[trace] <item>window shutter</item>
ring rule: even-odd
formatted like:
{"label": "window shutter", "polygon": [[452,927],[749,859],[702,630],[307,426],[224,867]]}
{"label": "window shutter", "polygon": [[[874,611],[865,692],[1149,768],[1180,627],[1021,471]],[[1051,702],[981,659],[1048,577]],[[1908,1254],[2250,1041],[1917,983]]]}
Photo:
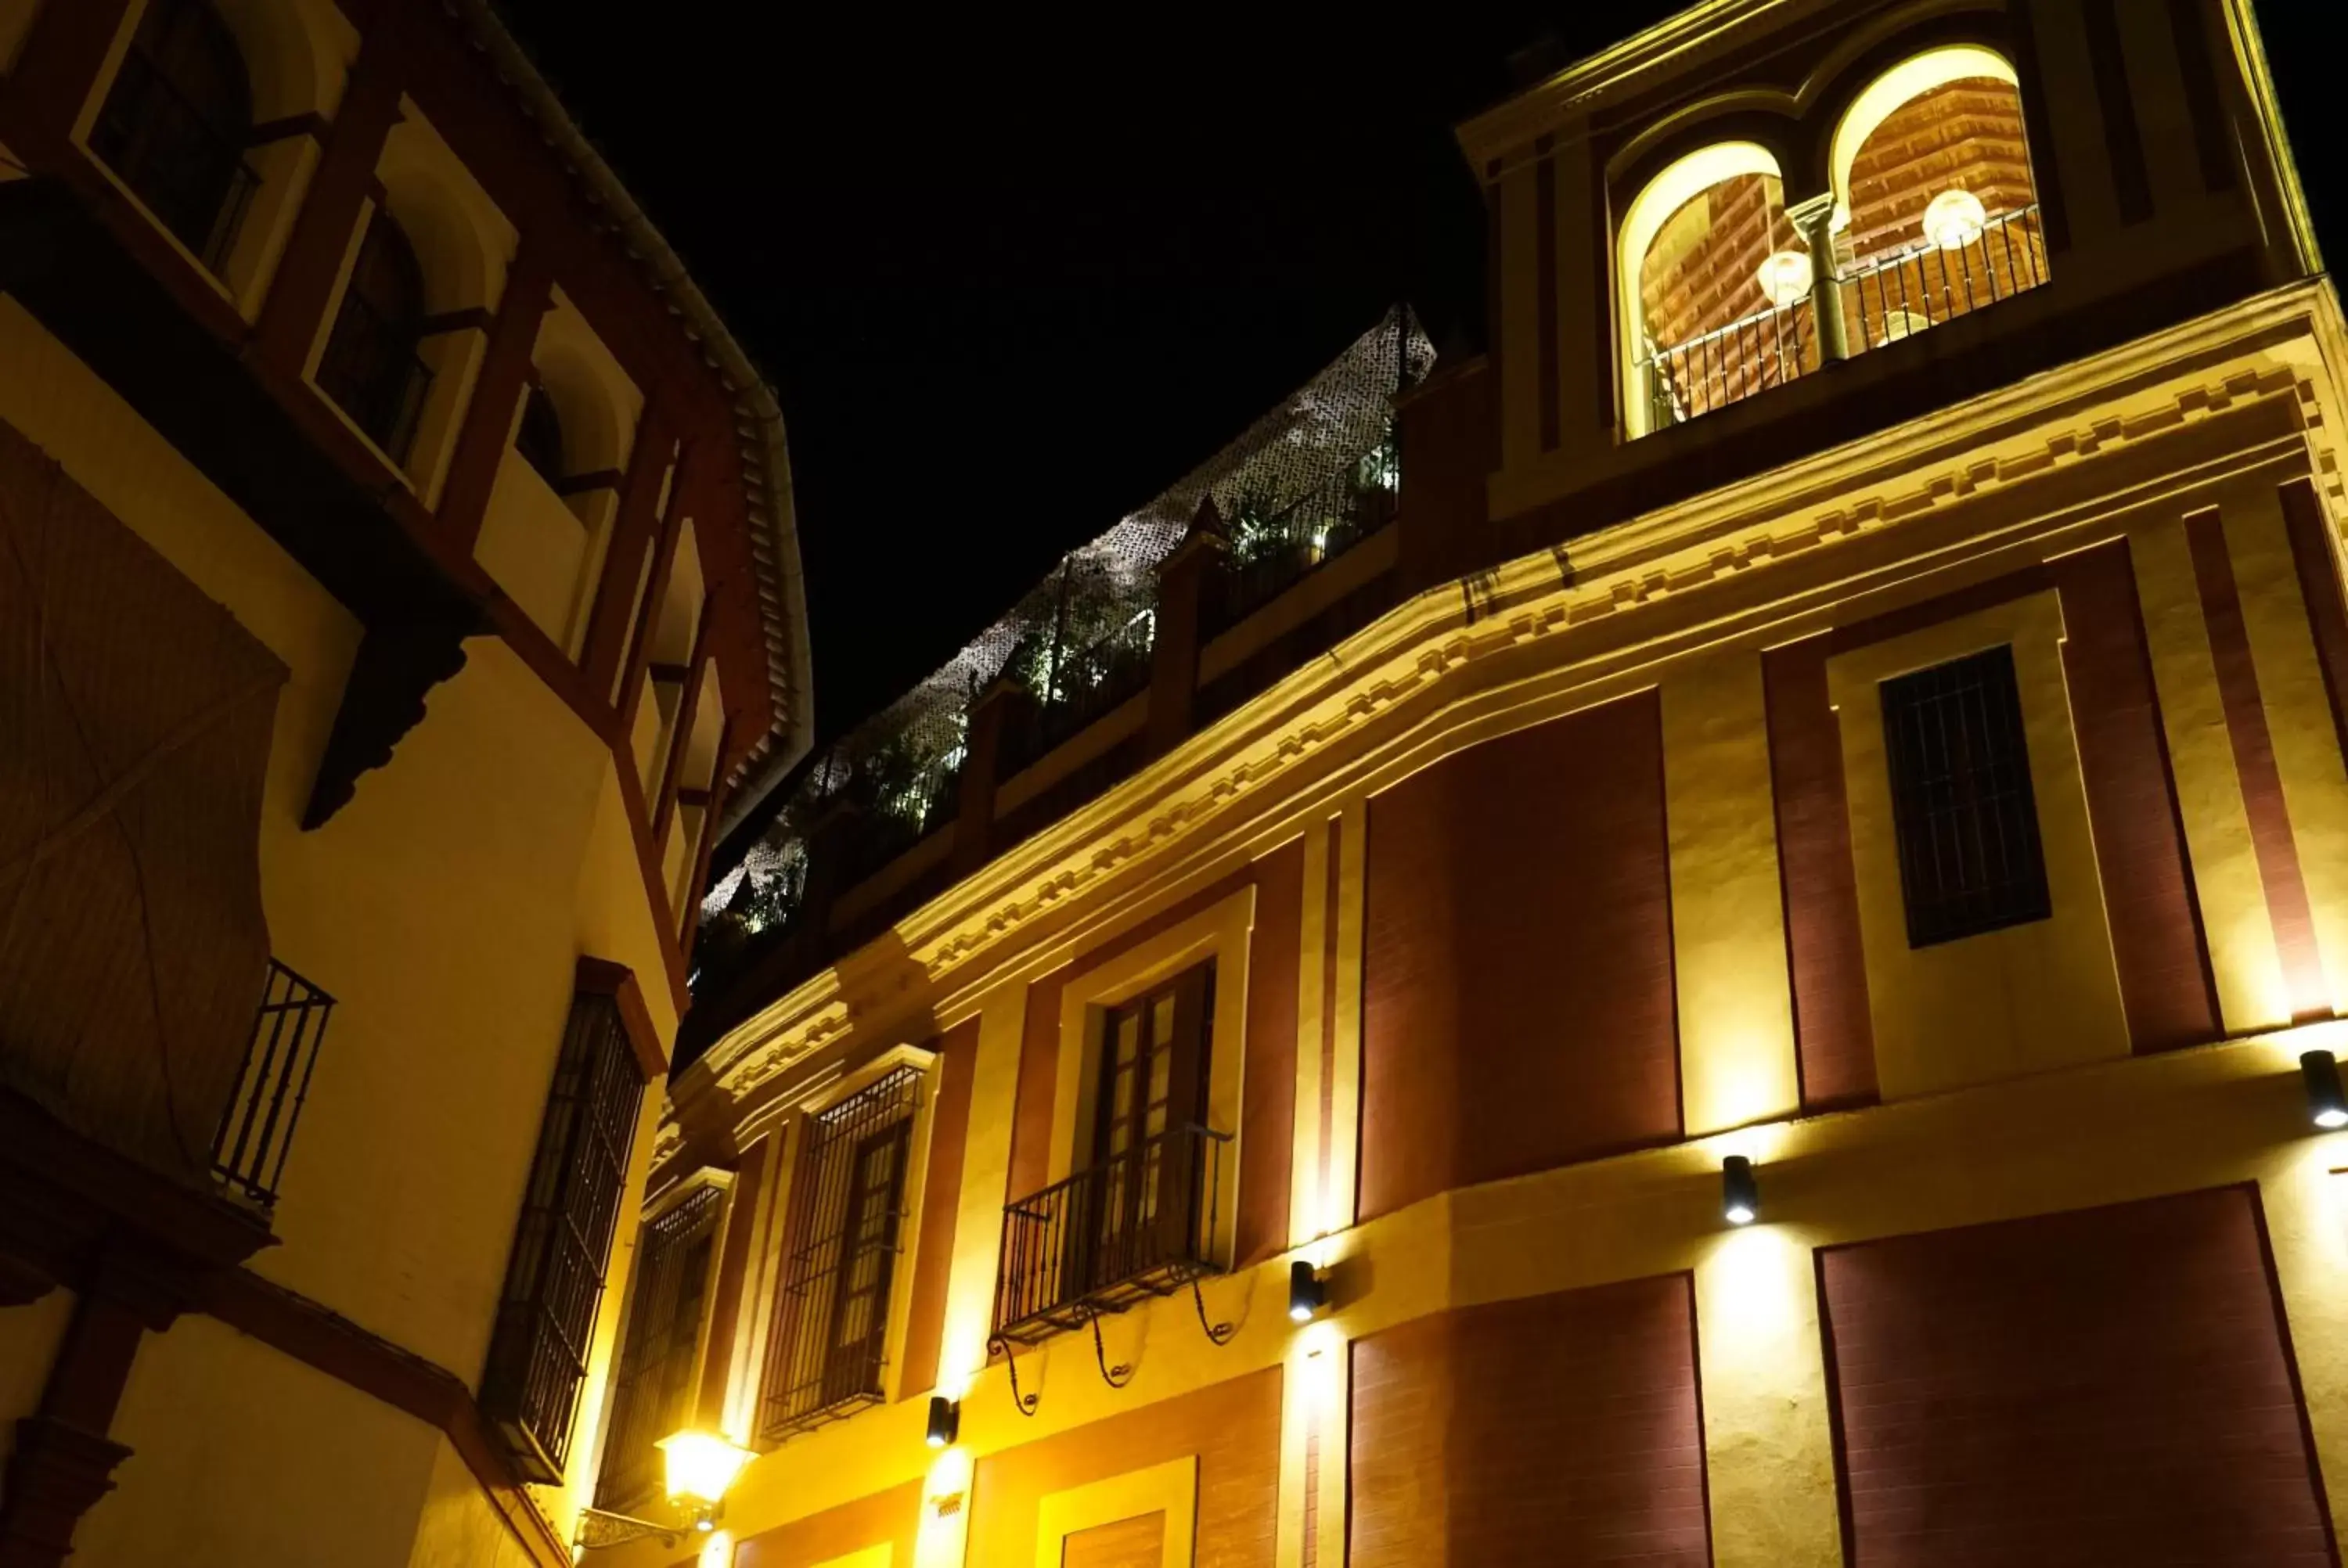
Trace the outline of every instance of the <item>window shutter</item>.
{"label": "window shutter", "polygon": [[553,1485],[563,1476],[644,1085],[619,995],[582,991],[575,999],[541,1127],[484,1377],[481,1405],[527,1481]]}

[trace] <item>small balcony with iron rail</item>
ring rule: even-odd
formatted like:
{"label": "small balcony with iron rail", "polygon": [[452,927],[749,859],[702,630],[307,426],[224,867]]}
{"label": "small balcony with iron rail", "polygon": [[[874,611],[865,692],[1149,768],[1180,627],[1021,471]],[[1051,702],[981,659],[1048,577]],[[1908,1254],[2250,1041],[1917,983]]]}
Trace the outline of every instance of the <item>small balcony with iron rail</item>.
{"label": "small balcony with iron rail", "polygon": [[235,1198],[265,1211],[273,1209],[335,1000],[324,991],[273,957],[232,1096],[225,1108],[211,1148],[215,1181]]}
{"label": "small balcony with iron rail", "polygon": [[[1219,1227],[1231,1135],[1192,1122],[1157,1134],[1005,1206],[991,1344],[1008,1357],[1012,1346],[1033,1346],[1060,1333],[1092,1327],[1104,1378],[1117,1387],[1131,1377],[1130,1367],[1111,1367],[1100,1341],[1099,1318],[1189,1288],[1198,1302],[1201,1325],[1218,1344],[1229,1338],[1231,1326],[1210,1324],[1198,1282],[1229,1270]],[[1014,1396],[1032,1410],[1033,1397],[1017,1394]]]}

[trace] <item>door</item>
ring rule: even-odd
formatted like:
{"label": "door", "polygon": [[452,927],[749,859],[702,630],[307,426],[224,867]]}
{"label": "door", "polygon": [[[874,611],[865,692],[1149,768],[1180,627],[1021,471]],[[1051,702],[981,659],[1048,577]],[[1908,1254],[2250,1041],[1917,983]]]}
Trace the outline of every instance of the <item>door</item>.
{"label": "door", "polygon": [[1201,1140],[1191,1132],[1204,1118],[1213,969],[1210,963],[1194,968],[1111,1010],[1104,1024],[1097,1071],[1086,1235],[1091,1246],[1086,1285],[1097,1289],[1128,1280],[1195,1250],[1201,1183]]}

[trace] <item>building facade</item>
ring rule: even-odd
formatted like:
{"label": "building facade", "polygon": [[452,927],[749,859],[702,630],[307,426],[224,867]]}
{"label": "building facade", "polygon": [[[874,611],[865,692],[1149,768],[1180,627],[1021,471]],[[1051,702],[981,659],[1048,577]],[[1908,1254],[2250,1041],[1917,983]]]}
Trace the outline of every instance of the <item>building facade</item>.
{"label": "building facade", "polygon": [[776,405],[666,248],[484,6],[390,0],[9,0],[0,5],[0,1563],[564,1565],[592,1480],[617,1320],[706,867],[732,789],[803,751],[811,711],[787,466]]}
{"label": "building facade", "polygon": [[2246,0],[1722,0],[1536,84],[1459,129],[1491,214],[1490,350],[1442,363],[1398,399],[1400,497],[1385,527],[1229,617],[1243,497],[1209,484],[1191,537],[1159,563],[1148,679],[1040,747],[1005,740],[1065,702],[1014,650],[953,751],[953,804],[876,856],[852,825],[903,797],[883,747],[720,889],[710,930],[770,884],[704,986],[708,1049],[670,1088],[602,1467],[611,1506],[644,1494],[651,1434],[696,1420],[756,1449],[710,1541],[622,1547],[609,1563],[811,1568],[1660,1563],[1747,1567],[2073,1563],[2333,1563],[2348,1454],[2348,1191],[2333,1078],[2348,992],[2348,630],[2340,569],[2341,313],[2312,240]]}

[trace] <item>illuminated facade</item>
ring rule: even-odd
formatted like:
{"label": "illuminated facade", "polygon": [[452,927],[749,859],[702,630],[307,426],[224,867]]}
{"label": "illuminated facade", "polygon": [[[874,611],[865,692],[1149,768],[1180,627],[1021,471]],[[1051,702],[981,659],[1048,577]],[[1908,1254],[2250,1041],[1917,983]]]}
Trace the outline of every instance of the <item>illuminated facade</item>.
{"label": "illuminated facade", "polygon": [[[2339,573],[2341,337],[2242,0],[1721,3],[1693,11],[1525,91],[1460,129],[1491,214],[1492,345],[1399,398],[1400,497],[1392,524],[1226,627],[1199,610],[1227,497],[1162,567],[1148,690],[1039,758],[1000,743],[999,687],[973,711],[955,816],[877,866],[815,831],[789,929],[703,998],[712,1047],[673,1084],[647,1212],[685,1240],[643,1254],[626,1336],[633,1440],[690,1418],[758,1448],[700,1561],[754,1568],[1640,1562],[1742,1567],[2144,1561],[2333,1563],[2348,1428],[2348,1152],[2314,1125],[2301,1053],[2338,1048],[2348,989],[2348,627]],[[624,1442],[603,1456],[616,1504],[644,1472]],[[644,1544],[608,1561],[665,1568],[685,1553]],[[1092,769],[1125,732],[1149,737],[1128,764]],[[988,810],[1056,809],[990,837]]]}
{"label": "illuminated facade", "polygon": [[567,1565],[592,1475],[627,1266],[707,866],[730,789],[803,751],[810,715],[788,479],[775,404],[666,250],[484,6],[334,0],[0,0],[0,1563]]}

